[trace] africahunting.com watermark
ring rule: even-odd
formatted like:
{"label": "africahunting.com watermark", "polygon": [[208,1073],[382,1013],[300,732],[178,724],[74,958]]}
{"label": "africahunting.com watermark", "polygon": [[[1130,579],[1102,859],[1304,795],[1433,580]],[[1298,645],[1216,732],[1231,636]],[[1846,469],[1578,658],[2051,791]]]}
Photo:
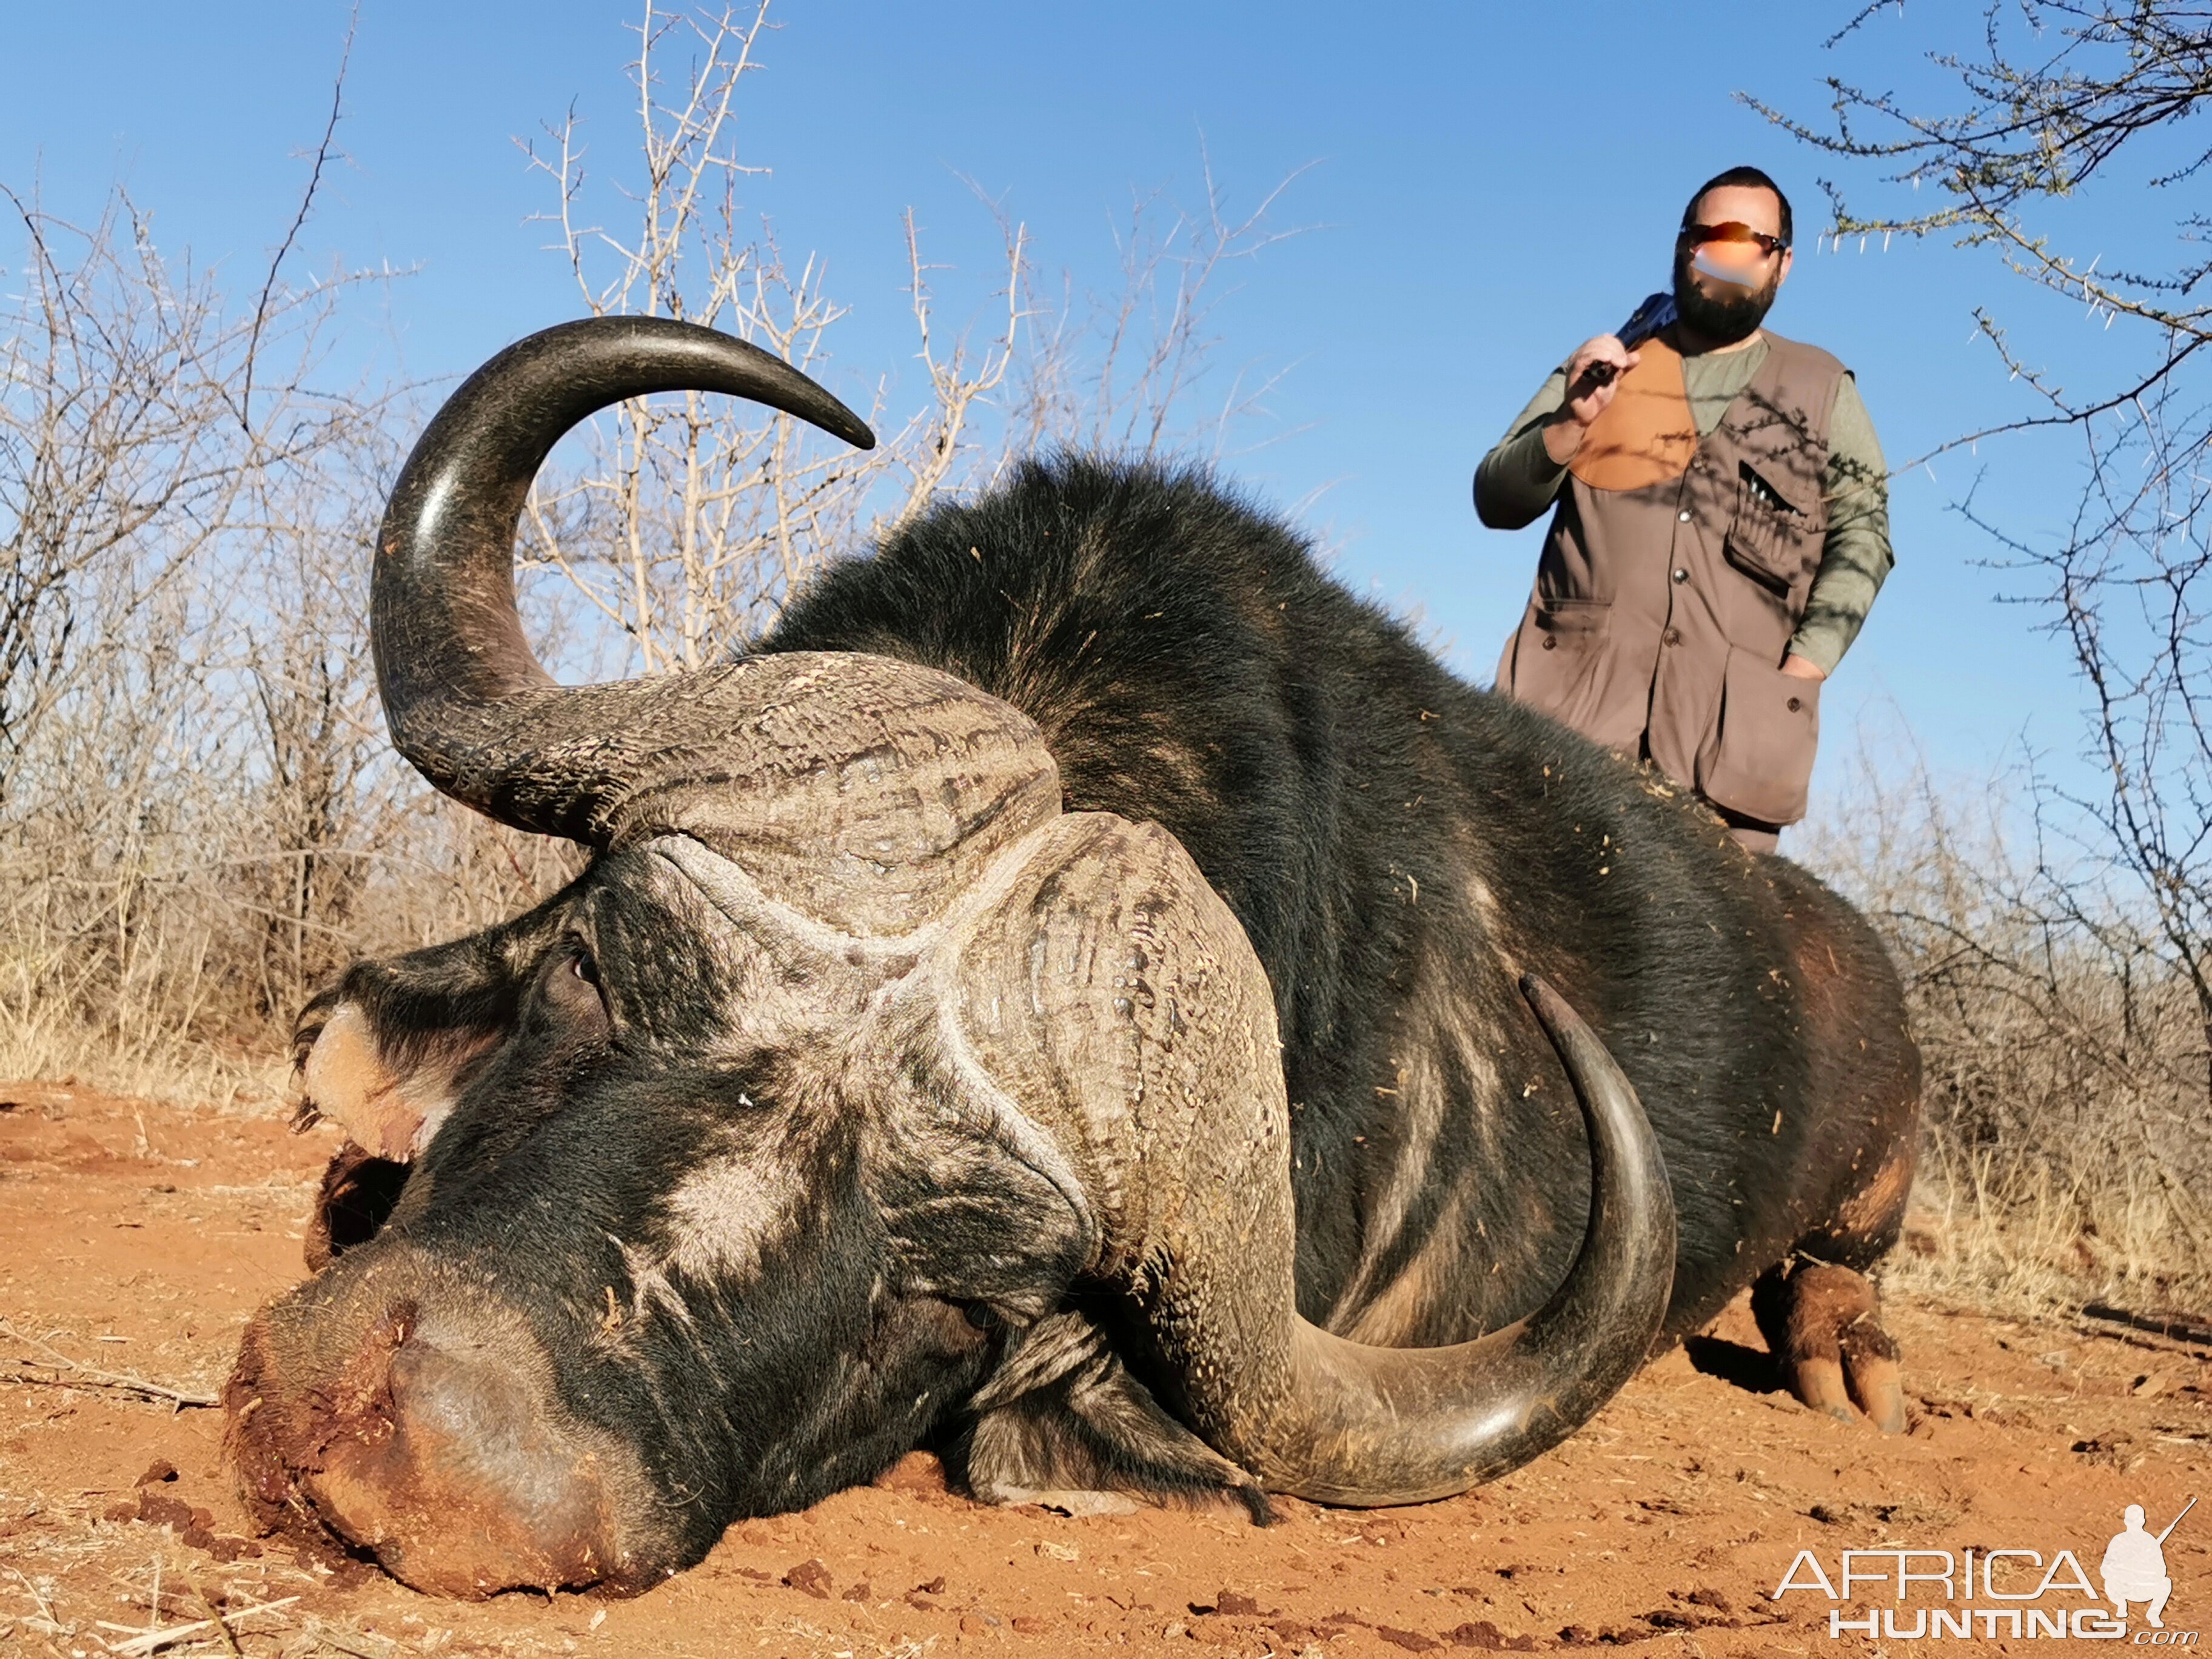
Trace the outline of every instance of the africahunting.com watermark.
{"label": "africahunting.com watermark", "polygon": [[2174,1589],[2164,1560],[2164,1543],[2196,1501],[2193,1496],[2161,1532],[2150,1532],[2143,1507],[2130,1504],[2099,1561],[2094,1583],[2073,1550],[2062,1548],[2050,1556],[2031,1548],[1969,1548],[1962,1552],[1890,1546],[1840,1552],[1832,1571],[1813,1550],[1800,1550],[1771,1595],[1776,1602],[1800,1593],[1824,1596],[1830,1601],[1828,1634],[1835,1639],[1850,1633],[1883,1640],[2033,1638],[2125,1640],[2142,1646],[2195,1647],[2198,1631],[2168,1627],[2164,1616]]}

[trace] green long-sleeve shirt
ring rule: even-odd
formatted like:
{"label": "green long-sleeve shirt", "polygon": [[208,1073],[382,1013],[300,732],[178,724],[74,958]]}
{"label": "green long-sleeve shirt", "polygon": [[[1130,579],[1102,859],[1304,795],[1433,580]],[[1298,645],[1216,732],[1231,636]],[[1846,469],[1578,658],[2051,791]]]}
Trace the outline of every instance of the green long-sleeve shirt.
{"label": "green long-sleeve shirt", "polygon": [[[1821,560],[1790,650],[1831,673],[1856,636],[1894,560],[1889,530],[1886,464],[1872,424],[1852,377],[1838,380],[1829,422],[1829,458],[1824,480],[1828,520]],[[1478,467],[1473,489],[1481,522],[1493,528],[1518,529],[1540,516],[1556,501],[1567,469],[1553,461],[1542,441],[1544,424],[1565,402],[1565,367],[1554,371]],[[1700,354],[1683,359],[1686,388],[1701,438],[1709,434],[1769,355],[1763,338],[1740,351]]]}

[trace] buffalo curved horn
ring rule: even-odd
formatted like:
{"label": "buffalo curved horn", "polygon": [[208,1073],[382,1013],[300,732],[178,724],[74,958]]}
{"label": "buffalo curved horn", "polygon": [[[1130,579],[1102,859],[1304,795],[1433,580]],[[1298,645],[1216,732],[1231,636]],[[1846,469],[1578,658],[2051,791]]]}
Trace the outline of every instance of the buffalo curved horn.
{"label": "buffalo curved horn", "polygon": [[1587,1123],[1593,1186],[1583,1246],[1566,1278],[1541,1308],[1514,1325],[1457,1346],[1414,1350],[1369,1346],[1322,1330],[1297,1313],[1289,1117],[1273,1002],[1266,975],[1237,920],[1167,830],[1087,813],[1043,826],[1020,851],[1022,867],[957,934],[958,1045],[1067,1149],[1103,1240],[1091,1276],[1122,1288],[1150,1349],[1148,1376],[1207,1442],[1275,1491],[1347,1506],[1394,1504],[1443,1497],[1510,1471],[1575,1431],[1640,1367],[1661,1326],[1672,1290],[1676,1221],[1661,1150],[1629,1082],[1601,1042],[1559,997],[1531,976],[1522,990],[1560,1055]]}
{"label": "buffalo curved horn", "polygon": [[677,389],[720,392],[770,405],[864,448],[875,442],[867,426],[813,380],[767,352],[715,331],[663,319],[606,317],[562,325],[512,344],[473,374],[439,410],[401,471],[380,532],[372,587],[372,647],[387,719],[398,750],[439,789],[504,823],[602,848],[665,831],[696,834],[747,861],[774,891],[823,920],[866,932],[904,932],[957,888],[958,866],[1058,811],[1058,775],[1034,727],[1019,712],[935,670],[858,653],[772,653],[684,675],[575,688],[556,686],[527,647],[516,607],[512,558],[518,521],[534,475],[561,436],[596,411],[624,399]]}
{"label": "buffalo curved horn", "polygon": [[1675,1218],[1662,1153],[1632,1085],[1606,1048],[1571,1006],[1537,975],[1523,975],[1520,987],[1559,1054],[1583,1112],[1591,1160],[1591,1201],[1581,1249],[1567,1276],[1541,1308],[1519,1322],[1473,1341],[1436,1350],[1366,1347],[1301,1322],[1297,1369],[1312,1410],[1310,1465],[1284,1489],[1316,1501],[1375,1506],[1444,1496],[1510,1472],[1567,1437],[1598,1411],[1642,1365],[1661,1327],[1671,1293],[1676,1246]]}

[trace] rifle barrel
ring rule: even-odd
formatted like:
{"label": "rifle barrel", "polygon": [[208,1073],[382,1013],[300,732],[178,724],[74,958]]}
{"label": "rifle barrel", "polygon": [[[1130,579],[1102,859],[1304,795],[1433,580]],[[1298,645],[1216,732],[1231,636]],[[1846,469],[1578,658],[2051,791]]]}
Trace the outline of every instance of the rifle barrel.
{"label": "rifle barrel", "polygon": [[2197,1499],[2193,1495],[2183,1509],[2158,1536],[2158,1542],[2161,1545],[2180,1521],[2194,1505]]}

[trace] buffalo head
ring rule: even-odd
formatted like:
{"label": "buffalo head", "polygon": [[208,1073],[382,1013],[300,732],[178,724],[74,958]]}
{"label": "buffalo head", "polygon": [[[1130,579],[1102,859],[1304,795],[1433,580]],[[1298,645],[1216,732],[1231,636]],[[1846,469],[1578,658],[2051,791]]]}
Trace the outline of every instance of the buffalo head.
{"label": "buffalo head", "polygon": [[454,395],[407,463],[380,538],[373,597],[374,659],[396,743],[438,787],[496,818],[594,848],[584,875],[529,913],[471,939],[352,969],[301,1017],[299,1055],[305,1099],[350,1138],[327,1183],[312,1279],[255,1318],[228,1392],[231,1447],[247,1499],[268,1522],[337,1538],[418,1587],[462,1595],[594,1582],[634,1589],[699,1558],[734,1516],[793,1508],[875,1474],[982,1391],[1072,1297],[1103,1310],[1120,1354],[1164,1408],[1257,1488],[1349,1504],[1401,1503],[1456,1491],[1527,1461],[1583,1422],[1639,1364],[1666,1306],[1674,1218],[1655,1142],[1626,1081],[1591,1035],[1540,985],[1528,989],[1573,1078],[1592,1133],[1593,1202],[1581,1257],[1541,1311],[1456,1348],[1370,1349],[1322,1331],[1297,1313],[1289,1120],[1268,981],[1234,916],[1165,830],[1102,813],[1063,813],[1054,761],[1022,713],[939,671],[867,655],[773,654],[688,676],[570,690],[552,684],[522,641],[509,568],[515,519],[537,466],[567,428],[616,399],[685,387],[751,396],[864,445],[866,427],[788,366],[726,337],[669,322],[609,319],[550,331],[503,353]]}

